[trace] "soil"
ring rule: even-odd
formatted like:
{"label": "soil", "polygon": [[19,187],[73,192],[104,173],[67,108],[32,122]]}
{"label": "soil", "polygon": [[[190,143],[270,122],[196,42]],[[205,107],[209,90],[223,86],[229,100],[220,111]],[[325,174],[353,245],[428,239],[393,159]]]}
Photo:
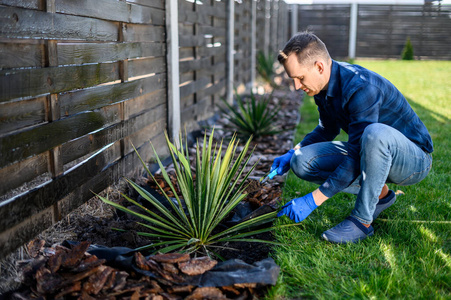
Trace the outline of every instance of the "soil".
{"label": "soil", "polygon": [[[287,87],[286,90],[274,90],[272,94],[272,105],[280,105],[280,109],[275,126],[282,130],[278,135],[260,138],[253,141],[250,148],[256,147],[249,163],[251,165],[258,161],[257,165],[249,178],[248,195],[244,201],[251,211],[262,208],[275,210],[281,200],[282,188],[284,181],[284,176],[278,176],[261,184],[258,180],[268,173],[274,159],[288,151],[293,145],[294,130],[300,119],[299,110],[302,98],[302,93],[290,91]],[[70,214],[54,226],[37,237],[44,240],[47,247],[56,244],[60,244],[65,240],[80,241],[88,241],[93,244],[111,247],[119,246],[133,248],[145,245],[149,242],[144,238],[136,234],[140,226],[135,223],[136,218],[116,210],[94,197],[84,205]],[[234,242],[222,245],[227,247],[219,252],[224,259],[238,258],[250,264],[268,257],[272,246],[262,243]],[[1,280],[4,286],[0,286],[0,300],[2,293],[18,285],[17,278],[7,278],[8,272],[14,277],[18,275],[5,269],[9,265],[17,265],[28,258],[28,250],[26,247],[2,261]],[[128,188],[127,184],[121,182],[117,186],[109,188],[104,194],[108,194],[109,199],[124,204],[126,203],[119,192],[126,194],[139,202],[140,198]],[[218,141],[230,137],[232,130],[229,126],[226,118],[221,118],[215,122],[215,137]],[[139,184],[155,191],[156,187],[154,182],[143,176],[133,179]],[[271,232],[254,237],[261,239],[272,240]],[[112,227],[126,229],[126,232],[113,231]],[[171,172],[172,165],[168,165],[166,169]],[[243,206],[239,206],[236,210],[240,210]],[[158,172],[154,175],[158,178]]]}

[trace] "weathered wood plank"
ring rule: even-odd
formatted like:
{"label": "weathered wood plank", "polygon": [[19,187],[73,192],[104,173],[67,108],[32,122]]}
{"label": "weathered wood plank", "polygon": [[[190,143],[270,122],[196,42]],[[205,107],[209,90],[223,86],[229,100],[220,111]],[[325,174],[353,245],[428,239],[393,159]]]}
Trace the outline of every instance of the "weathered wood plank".
{"label": "weathered wood plank", "polygon": [[44,45],[36,43],[10,43],[2,42],[0,45],[0,68],[3,69],[13,68],[28,67],[40,67],[44,65],[45,60]]}
{"label": "weathered wood plank", "polygon": [[147,58],[132,60],[129,61],[128,66],[128,71],[129,77],[141,76],[144,75],[154,73],[162,73],[166,71],[166,61],[165,57],[159,57],[155,58]]}
{"label": "weathered wood plank", "polygon": [[[104,118],[100,112],[85,112],[72,117],[42,125],[35,128],[11,135],[0,138],[0,168],[24,159],[30,156],[42,153],[66,142],[84,135],[88,133],[102,128],[106,123]],[[46,141],[44,144],[42,141]]]}
{"label": "weathered wood plank", "polygon": [[144,95],[129,100],[125,102],[125,110],[124,117],[126,120],[133,117],[143,113],[159,105],[166,103],[167,92],[166,89],[160,89],[147,94],[142,94]]}
{"label": "weathered wood plank", "polygon": [[163,9],[165,8],[165,4],[164,0],[127,0],[128,3],[133,3],[145,6],[158,8]]}
{"label": "weathered wood plank", "polygon": [[161,131],[165,126],[164,122],[166,121],[166,110],[165,105],[160,104],[152,109],[148,110],[140,115],[134,117],[121,123],[117,123],[111,126],[66,143],[62,145],[62,154],[63,162],[67,163],[100,149],[111,143],[124,138],[131,134],[144,128],[149,124],[159,120],[163,120],[163,127],[157,128]]}
{"label": "weathered wood plank", "polygon": [[0,0],[0,4],[2,5],[9,6],[25,8],[30,9],[43,10],[44,8],[44,4],[43,6],[42,0]]}
{"label": "weathered wood plank", "polygon": [[58,93],[83,88],[114,81],[119,79],[119,62],[112,63],[104,63],[92,65],[53,67],[36,69],[0,70],[0,102],[11,100],[17,98],[40,95],[50,93]]}
{"label": "weathered wood plank", "polygon": [[130,10],[129,23],[140,23],[165,26],[165,11],[161,9],[157,9],[145,7],[137,5],[129,5],[131,6]]}
{"label": "weathered wood plank", "polygon": [[[161,147],[161,145],[155,145],[155,140],[153,140],[153,137],[163,133],[161,129],[166,127],[167,121],[167,117],[156,121],[149,125],[134,133],[130,135],[125,138],[125,150],[124,148],[125,153],[130,153],[134,151],[132,144],[133,145],[141,145],[144,143],[151,141],[154,145],[154,147]],[[164,114],[166,115],[166,110],[164,110]]]}
{"label": "weathered wood plank", "polygon": [[112,85],[102,86],[65,93],[60,95],[59,99],[61,111],[61,115],[69,116],[81,112],[94,110],[110,104],[148,94],[154,91],[165,88],[166,84],[166,74],[158,74],[154,76]]}
{"label": "weathered wood plank", "polygon": [[[222,78],[217,82],[206,88],[198,92],[198,97],[201,99],[203,99],[209,96],[216,94],[223,94],[220,96],[225,96],[225,91],[226,81],[226,77]],[[245,83],[247,82],[242,82]]]}
{"label": "weathered wood plank", "polygon": [[210,80],[211,79],[203,77],[205,78],[200,78],[193,82],[180,87],[180,97],[182,98],[186,97],[190,94],[196,93],[196,92],[200,90],[206,86],[210,83]]}
{"label": "weathered wood plank", "polygon": [[0,186],[0,195],[3,195],[10,190],[14,189],[42,174],[48,171],[48,166],[49,154],[50,153],[46,152],[40,155],[35,156],[12,165],[0,169],[0,178],[2,178],[2,183]]}
{"label": "weathered wood plank", "polygon": [[155,26],[135,24],[127,24],[124,33],[124,42],[165,42],[165,26]]}
{"label": "weathered wood plank", "polygon": [[0,7],[0,34],[1,36],[9,38],[29,38],[67,40],[105,41],[117,41],[118,33],[118,28],[116,23],[95,19],[76,16],[57,14],[19,8],[5,7]]}
{"label": "weathered wood plank", "polygon": [[45,108],[46,104],[46,97],[39,97],[31,100],[7,103],[0,104],[0,136],[16,130],[46,122],[47,121]]}
{"label": "weathered wood plank", "polygon": [[115,61],[145,57],[154,57],[165,56],[165,47],[164,43],[147,43],[58,43],[58,61],[60,65],[80,64],[91,63],[97,63],[109,61]]}
{"label": "weathered wood plank", "polygon": [[107,20],[124,22],[160,25],[164,25],[164,10],[127,3],[122,1],[100,0],[63,0],[55,2],[56,12],[61,13],[80,16],[84,16]]}
{"label": "weathered wood plank", "polygon": [[50,207],[45,210],[35,214],[28,219],[21,223],[16,225],[17,226],[7,228],[0,233],[0,243],[3,247],[0,247],[0,257],[6,257],[10,253],[24,244],[36,236],[44,230],[52,225],[53,213],[53,209],[54,208]]}
{"label": "weathered wood plank", "polygon": [[186,36],[188,35],[180,36],[179,34],[179,46],[182,47],[191,47],[206,46],[208,42],[207,39],[206,40],[204,36],[192,36],[194,35]]}

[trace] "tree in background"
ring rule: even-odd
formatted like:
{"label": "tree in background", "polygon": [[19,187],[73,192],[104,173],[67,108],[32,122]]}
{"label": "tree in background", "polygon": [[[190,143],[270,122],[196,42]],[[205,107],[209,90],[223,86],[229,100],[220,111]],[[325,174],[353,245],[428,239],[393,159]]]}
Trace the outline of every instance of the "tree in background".
{"label": "tree in background", "polygon": [[404,47],[401,56],[403,61],[404,60],[414,60],[414,58],[413,47],[411,43],[410,37],[407,37],[406,43]]}

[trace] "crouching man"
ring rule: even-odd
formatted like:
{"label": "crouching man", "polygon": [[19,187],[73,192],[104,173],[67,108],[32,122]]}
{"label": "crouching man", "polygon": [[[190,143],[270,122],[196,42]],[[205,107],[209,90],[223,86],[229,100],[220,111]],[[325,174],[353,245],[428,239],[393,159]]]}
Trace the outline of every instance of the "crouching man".
{"label": "crouching man", "polygon": [[[427,176],[431,168],[433,146],[431,138],[425,126],[398,89],[386,79],[379,75],[362,67],[332,60],[324,43],[314,34],[303,32],[292,37],[279,54],[278,60],[283,65],[288,76],[293,79],[295,88],[313,96],[319,112],[319,125],[290,151],[274,160],[271,171],[276,169],[279,176],[291,169],[299,178],[319,184],[319,188],[304,196],[290,201],[283,206],[278,216],[286,215],[295,222],[301,222],[315,209],[340,191],[348,192],[357,195],[355,206],[350,215],[342,222],[321,234],[325,240],[336,243],[356,242],[372,235],[374,230],[371,224],[381,212],[393,204],[396,199],[395,193],[387,187],[386,182],[402,185],[411,185],[419,182]],[[348,135],[348,142],[333,141],[342,128]]]}

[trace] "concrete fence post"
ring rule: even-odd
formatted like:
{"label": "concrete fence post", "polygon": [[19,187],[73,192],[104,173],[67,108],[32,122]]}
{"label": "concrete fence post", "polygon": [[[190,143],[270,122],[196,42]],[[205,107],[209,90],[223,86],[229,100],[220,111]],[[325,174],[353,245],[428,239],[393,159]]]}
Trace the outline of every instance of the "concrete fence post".
{"label": "concrete fence post", "polygon": [[178,140],[178,136],[180,132],[181,122],[180,101],[179,78],[179,48],[178,25],[178,7],[177,0],[166,0],[166,22],[167,34],[166,38],[167,48],[167,81],[168,91],[167,95],[168,101],[168,134],[171,139],[174,142]]}
{"label": "concrete fence post", "polygon": [[256,77],[256,57],[257,53],[256,49],[257,39],[257,1],[255,0],[251,0],[251,73],[250,88],[251,90],[254,86],[255,81]]}
{"label": "concrete fence post", "polygon": [[358,12],[358,4],[357,2],[353,2],[352,4],[351,2],[350,21],[349,42],[348,49],[348,53],[349,59],[354,59],[356,54],[356,44],[357,32]]}
{"label": "concrete fence post", "polygon": [[235,0],[228,0],[227,19],[227,71],[226,94],[226,100],[229,104],[233,104],[234,82],[234,32],[235,10]]}
{"label": "concrete fence post", "polygon": [[292,9],[291,12],[291,36],[298,32],[298,5],[296,4],[292,4],[291,9]]}

